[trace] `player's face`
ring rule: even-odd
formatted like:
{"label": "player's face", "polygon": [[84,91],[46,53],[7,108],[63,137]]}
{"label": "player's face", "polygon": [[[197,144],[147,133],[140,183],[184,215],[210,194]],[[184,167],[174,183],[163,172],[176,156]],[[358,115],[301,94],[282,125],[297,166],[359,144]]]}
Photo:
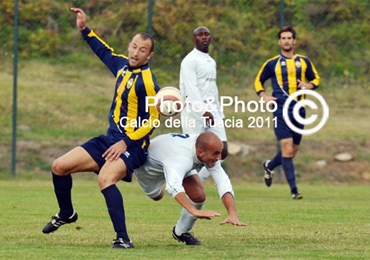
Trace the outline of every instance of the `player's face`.
{"label": "player's face", "polygon": [[203,52],[208,53],[208,49],[211,41],[211,37],[210,33],[207,29],[203,28],[200,28],[193,37],[193,40],[195,44],[196,49]]}
{"label": "player's face", "polygon": [[288,52],[292,51],[296,42],[294,38],[293,39],[293,34],[290,32],[282,32],[280,36],[279,43],[280,46],[283,51]]}
{"label": "player's face", "polygon": [[140,35],[135,35],[129,45],[128,49],[128,53],[129,63],[130,67],[136,68],[146,64],[149,60],[152,55],[151,48],[151,43],[150,39],[148,39],[144,40]]}
{"label": "player's face", "polygon": [[208,168],[210,168],[214,167],[217,161],[220,160],[221,160],[221,154],[223,147],[223,143],[221,142],[215,142],[211,144],[210,144],[207,149],[199,151],[198,158],[201,162],[205,163]]}

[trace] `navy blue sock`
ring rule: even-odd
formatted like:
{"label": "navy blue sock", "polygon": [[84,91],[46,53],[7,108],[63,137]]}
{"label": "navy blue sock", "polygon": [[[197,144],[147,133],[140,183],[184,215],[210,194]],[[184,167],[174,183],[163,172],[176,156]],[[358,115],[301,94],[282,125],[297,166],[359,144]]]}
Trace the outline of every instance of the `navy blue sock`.
{"label": "navy blue sock", "polygon": [[113,185],[110,186],[101,191],[103,194],[105,198],[108,210],[114,229],[117,234],[117,238],[121,238],[124,240],[130,241],[130,240],[127,233],[126,227],[124,207],[123,200],[121,193],[117,187],[117,186],[113,184]]}
{"label": "navy blue sock", "polygon": [[277,154],[275,156],[268,164],[268,169],[273,170],[278,166],[281,165],[282,161],[282,153],[280,149]]}
{"label": "navy blue sock", "polygon": [[73,213],[73,209],[71,196],[72,184],[72,178],[70,175],[64,176],[59,176],[52,173],[52,177],[54,186],[54,190],[59,206],[60,210],[58,214],[61,218],[66,219],[70,217]]}
{"label": "navy blue sock", "polygon": [[281,159],[283,169],[286,177],[286,179],[289,184],[291,191],[291,192],[296,193],[297,191],[295,176],[295,168],[293,163],[293,159],[291,158],[282,157],[282,161]]}

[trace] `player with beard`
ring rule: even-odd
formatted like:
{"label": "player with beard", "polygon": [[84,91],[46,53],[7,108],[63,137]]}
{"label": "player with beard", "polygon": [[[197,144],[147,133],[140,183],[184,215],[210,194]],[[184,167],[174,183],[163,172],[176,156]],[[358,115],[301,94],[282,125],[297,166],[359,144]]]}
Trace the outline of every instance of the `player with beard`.
{"label": "player with beard", "polygon": [[[303,197],[300,193],[296,185],[295,170],[293,159],[296,155],[302,138],[302,135],[291,130],[286,123],[283,117],[283,106],[290,95],[301,89],[312,90],[316,89],[319,85],[320,81],[319,75],[314,65],[307,57],[295,53],[294,48],[296,41],[296,32],[293,27],[289,26],[279,29],[278,36],[278,40],[281,50],[280,54],[266,61],[262,66],[255,79],[255,90],[259,96],[267,103],[273,101],[277,102],[277,109],[273,114],[276,119],[277,124],[274,129],[275,135],[281,146],[281,151],[279,150],[273,159],[264,161],[263,166],[265,173],[264,177],[266,186],[270,187],[272,183],[273,171],[277,166],[282,165],[287,181],[290,187],[291,195],[293,199],[302,199]],[[298,128],[303,129],[304,125],[296,121],[293,116],[293,111],[294,103],[293,101],[288,109],[288,115],[292,123]],[[271,79],[272,91],[272,95],[267,95],[264,85],[268,79]],[[305,116],[305,110],[303,106],[298,112],[303,119]],[[304,95],[300,95],[297,100],[303,99]]]}

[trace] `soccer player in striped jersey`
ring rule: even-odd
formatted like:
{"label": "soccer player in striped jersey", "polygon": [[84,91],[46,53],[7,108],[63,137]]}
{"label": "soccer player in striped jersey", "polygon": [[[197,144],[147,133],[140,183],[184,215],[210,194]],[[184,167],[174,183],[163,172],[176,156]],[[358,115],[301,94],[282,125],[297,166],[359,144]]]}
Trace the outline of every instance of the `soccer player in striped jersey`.
{"label": "soccer player in striped jersey", "polygon": [[60,210],[43,229],[43,233],[50,233],[55,231],[62,225],[75,222],[78,216],[73,207],[71,197],[72,181],[71,174],[78,172],[90,171],[98,174],[98,181],[100,189],[105,199],[110,217],[116,234],[112,247],[125,249],[134,247],[127,233],[125,215],[122,196],[115,183],[121,180],[131,183],[133,170],[140,167],[146,161],[149,142],[149,137],[155,126],[154,121],[158,120],[159,114],[154,107],[146,106],[146,96],[155,96],[159,88],[147,62],[153,56],[154,42],[151,36],[145,33],[139,33],[133,36],[128,47],[128,56],[115,54],[113,49],[88,28],[86,22],[86,14],[79,8],[70,8],[75,13],[77,26],[81,32],[83,38],[89,45],[93,51],[108,68],[116,79],[113,100],[108,116],[109,124],[107,133],[94,138],[68,152],[54,161],[51,168],[55,194]]}
{"label": "soccer player in striped jersey", "polygon": [[[282,165],[288,184],[289,183],[291,195],[293,199],[302,199],[303,197],[300,193],[296,185],[295,170],[293,159],[296,155],[302,138],[302,135],[291,130],[285,122],[283,115],[283,107],[285,102],[291,94],[301,89],[314,90],[319,86],[320,80],[319,74],[311,61],[306,57],[295,53],[294,48],[296,41],[296,32],[293,27],[289,26],[279,29],[278,36],[278,40],[281,50],[280,54],[268,60],[263,64],[256,77],[254,86],[257,93],[265,102],[274,101],[277,103],[277,109],[273,114],[277,119],[277,125],[274,129],[275,135],[280,144],[281,149],[271,160],[263,161],[263,166],[265,173],[265,184],[269,187],[272,183],[273,171],[277,166]],[[293,117],[293,104],[288,108],[288,115],[294,125],[302,130],[305,126],[296,121]],[[272,90],[272,95],[267,94],[264,86],[265,82],[271,78]],[[301,117],[305,118],[305,110],[303,106],[299,112]],[[297,98],[304,98],[304,96],[300,96]]]}

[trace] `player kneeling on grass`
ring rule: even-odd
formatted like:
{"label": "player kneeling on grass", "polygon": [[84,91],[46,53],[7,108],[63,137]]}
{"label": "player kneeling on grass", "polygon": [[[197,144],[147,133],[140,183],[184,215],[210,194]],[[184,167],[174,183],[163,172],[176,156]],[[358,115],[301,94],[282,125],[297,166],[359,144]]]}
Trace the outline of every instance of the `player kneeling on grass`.
{"label": "player kneeling on grass", "polygon": [[[158,136],[152,139],[147,161],[134,173],[140,185],[148,196],[154,200],[159,200],[164,196],[162,186],[166,183],[166,190],[183,208],[180,218],[177,224],[173,229],[172,234],[175,239],[187,245],[199,245],[202,243],[189,232],[192,228],[197,218],[210,219],[220,215],[219,213],[212,211],[201,210],[205,201],[206,197],[201,181],[195,169],[205,167],[211,170],[218,171],[225,174],[228,179],[220,164],[221,154],[223,147],[222,141],[213,132],[205,132],[199,135],[179,134],[166,134]],[[230,223],[240,225],[244,225],[237,218],[228,216],[221,224]],[[227,182],[226,187],[232,187]],[[231,213],[236,215],[236,209]],[[219,187],[219,190],[224,188]],[[235,221],[238,223],[231,223]]]}

